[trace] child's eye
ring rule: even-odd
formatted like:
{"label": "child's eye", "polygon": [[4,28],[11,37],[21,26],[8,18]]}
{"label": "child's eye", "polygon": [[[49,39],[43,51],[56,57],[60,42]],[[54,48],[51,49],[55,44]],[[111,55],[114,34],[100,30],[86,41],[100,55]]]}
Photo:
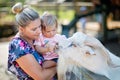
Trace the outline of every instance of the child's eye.
{"label": "child's eye", "polygon": [[37,29],[35,28],[31,30],[35,31]]}
{"label": "child's eye", "polygon": [[47,31],[47,33],[50,33],[50,31]]}

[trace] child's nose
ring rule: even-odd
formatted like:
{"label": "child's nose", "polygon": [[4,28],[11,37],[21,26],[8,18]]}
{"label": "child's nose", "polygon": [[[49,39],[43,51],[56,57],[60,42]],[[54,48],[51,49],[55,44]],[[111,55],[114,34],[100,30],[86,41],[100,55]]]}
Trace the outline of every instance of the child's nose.
{"label": "child's nose", "polygon": [[50,34],[53,35],[54,35],[54,32],[51,31]]}

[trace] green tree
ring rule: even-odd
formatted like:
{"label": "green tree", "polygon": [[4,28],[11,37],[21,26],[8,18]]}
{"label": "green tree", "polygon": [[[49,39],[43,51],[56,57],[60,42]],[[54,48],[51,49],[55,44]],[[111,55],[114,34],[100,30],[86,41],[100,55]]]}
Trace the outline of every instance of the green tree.
{"label": "green tree", "polygon": [[8,7],[13,5],[17,2],[22,2],[23,4],[25,0],[0,0],[0,7]]}

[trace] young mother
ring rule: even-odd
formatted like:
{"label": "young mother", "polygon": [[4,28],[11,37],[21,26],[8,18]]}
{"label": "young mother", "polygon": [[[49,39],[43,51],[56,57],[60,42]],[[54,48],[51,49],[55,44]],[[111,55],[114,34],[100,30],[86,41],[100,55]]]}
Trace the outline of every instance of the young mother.
{"label": "young mother", "polygon": [[8,70],[17,76],[18,80],[51,80],[56,73],[56,67],[52,67],[47,69],[42,68],[42,67],[44,60],[43,56],[37,53],[35,50],[33,45],[34,41],[35,40],[39,38],[39,35],[41,31],[41,23],[40,18],[38,13],[32,9],[28,7],[23,7],[21,3],[17,3],[12,7],[12,11],[17,14],[16,15],[15,17],[18,25],[18,32],[14,38],[11,41],[9,45],[9,49],[8,62]]}

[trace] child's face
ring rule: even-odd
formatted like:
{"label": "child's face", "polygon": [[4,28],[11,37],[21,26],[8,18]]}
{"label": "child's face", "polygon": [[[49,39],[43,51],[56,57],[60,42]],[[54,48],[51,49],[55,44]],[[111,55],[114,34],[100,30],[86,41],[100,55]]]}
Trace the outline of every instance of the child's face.
{"label": "child's face", "polygon": [[54,37],[55,33],[56,35],[56,31],[57,29],[55,25],[51,27],[46,27],[46,29],[42,31],[43,35],[48,38]]}

